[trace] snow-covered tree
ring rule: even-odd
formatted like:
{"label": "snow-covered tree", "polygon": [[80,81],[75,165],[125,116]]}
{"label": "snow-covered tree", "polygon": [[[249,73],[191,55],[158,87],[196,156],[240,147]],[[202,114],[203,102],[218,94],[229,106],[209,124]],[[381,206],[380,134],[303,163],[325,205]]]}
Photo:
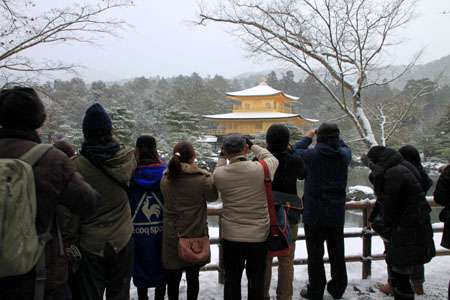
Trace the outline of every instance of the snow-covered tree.
{"label": "snow-covered tree", "polygon": [[194,113],[190,112],[185,108],[181,107],[180,110],[171,110],[166,116],[167,123],[170,127],[169,134],[161,139],[162,141],[160,148],[161,149],[170,156],[172,153],[173,148],[179,141],[186,141],[191,143],[195,150],[197,158],[197,163],[200,167],[209,168],[214,158],[211,144],[204,142],[204,136],[208,134],[209,130],[203,123],[201,116]]}
{"label": "snow-covered tree", "polygon": [[[251,57],[259,59],[261,56],[279,61],[284,61],[301,69],[318,82],[327,92],[329,97],[351,121],[361,141],[369,148],[378,144],[371,123],[366,115],[364,92],[370,86],[386,84],[392,79],[383,82],[375,75],[384,67],[380,62],[381,55],[385,53],[389,46],[394,46],[401,42],[394,33],[413,18],[414,0],[381,0],[375,1],[359,0],[223,0],[210,7],[205,1],[200,6],[198,24],[206,24],[210,21],[230,24],[238,29],[232,31],[243,41]],[[407,70],[416,62],[414,57],[411,63],[404,69]]]}
{"label": "snow-covered tree", "polygon": [[111,108],[104,108],[110,116],[113,126],[113,132],[116,137],[123,143],[130,146],[134,146],[136,137],[133,136],[134,129],[136,122],[133,118],[132,113],[125,108],[121,107],[113,107]]}
{"label": "snow-covered tree", "polygon": [[437,123],[435,137],[436,151],[444,158],[450,161],[450,104],[447,108],[447,113],[443,116],[438,124]]}

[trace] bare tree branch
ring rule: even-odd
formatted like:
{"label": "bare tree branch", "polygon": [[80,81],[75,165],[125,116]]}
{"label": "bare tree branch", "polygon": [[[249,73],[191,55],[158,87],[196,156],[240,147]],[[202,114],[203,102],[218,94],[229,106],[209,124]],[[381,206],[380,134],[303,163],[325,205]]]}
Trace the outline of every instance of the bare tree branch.
{"label": "bare tree branch", "polygon": [[129,25],[123,20],[107,18],[103,18],[104,14],[110,10],[132,6],[132,0],[99,0],[97,4],[75,5],[65,8],[55,8],[36,16],[32,15],[29,8],[35,6],[34,1],[24,0],[0,0],[0,68],[2,81],[1,85],[6,86],[9,81],[17,82],[20,77],[22,81],[26,76],[20,74],[43,73],[57,71],[65,71],[73,69],[76,65],[50,61],[42,62],[35,62],[28,59],[26,55],[26,50],[45,44],[67,43],[69,42],[94,44],[100,38],[106,35],[117,36],[117,32]]}
{"label": "bare tree branch", "polygon": [[[396,30],[409,22],[414,16],[415,0],[381,0],[377,1],[359,0],[222,0],[215,6],[209,6],[204,1],[199,7],[198,24],[205,25],[210,21],[228,24],[237,29],[232,32],[241,39],[246,46],[248,53],[255,57],[261,56],[290,63],[309,74],[326,90],[330,97],[352,122],[360,137],[368,149],[377,144],[371,124],[364,111],[364,90],[371,86],[385,84],[403,75],[416,63],[416,58],[399,74],[381,83],[372,79],[371,72],[377,71],[381,65],[377,60],[388,48],[402,42],[394,36]],[[332,82],[323,80],[327,76],[331,76]],[[334,89],[337,84],[339,91]]]}

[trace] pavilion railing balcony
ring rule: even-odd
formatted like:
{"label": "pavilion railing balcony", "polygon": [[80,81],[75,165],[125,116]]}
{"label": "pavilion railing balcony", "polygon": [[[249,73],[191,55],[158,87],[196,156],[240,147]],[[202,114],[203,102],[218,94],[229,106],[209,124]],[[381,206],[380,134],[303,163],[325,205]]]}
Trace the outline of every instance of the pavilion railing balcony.
{"label": "pavilion railing balcony", "polygon": [[233,105],[233,112],[236,113],[241,113],[262,112],[279,112],[291,114],[292,113],[292,109],[287,107],[282,106],[278,106],[275,108],[272,106],[269,108],[263,105],[255,105],[251,106],[248,108],[246,108],[241,105]]}
{"label": "pavilion railing balcony", "polygon": [[211,132],[212,135],[223,135],[227,134],[227,130],[225,129],[212,129]]}

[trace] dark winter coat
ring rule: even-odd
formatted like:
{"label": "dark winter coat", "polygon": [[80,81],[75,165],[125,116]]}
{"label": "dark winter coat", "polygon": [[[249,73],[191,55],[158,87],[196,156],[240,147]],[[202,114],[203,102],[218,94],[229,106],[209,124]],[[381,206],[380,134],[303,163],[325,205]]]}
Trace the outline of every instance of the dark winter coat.
{"label": "dark winter coat", "polygon": [[387,261],[391,266],[405,267],[428,263],[435,255],[435,248],[433,240],[433,232],[430,219],[431,208],[426,200],[421,184],[422,180],[418,170],[410,163],[404,160],[398,152],[392,149],[383,147],[377,147],[379,150],[376,155],[369,156],[368,160],[364,160],[365,164],[371,168],[373,176],[375,193],[379,210],[374,209],[369,219],[375,220],[377,211],[382,213],[382,222],[385,228],[377,229],[381,232],[387,231],[385,235],[389,243],[386,256]]}
{"label": "dark winter coat", "polygon": [[[78,244],[85,250],[98,256],[103,257],[105,244],[110,243],[116,254],[128,244],[132,236],[132,225],[130,215],[129,199],[127,193],[116,181],[119,181],[123,185],[128,185],[136,167],[136,162],[134,156],[134,149],[119,143],[115,138],[114,141],[108,149],[115,149],[110,151],[100,145],[96,146],[92,145],[84,155],[79,155],[72,157],[72,161],[77,171],[81,173],[88,183],[98,191],[100,195],[98,207],[95,213],[90,217],[85,220],[78,221],[76,217],[65,211],[64,238],[66,244]],[[115,181],[106,175],[97,167],[91,163],[91,160],[100,162],[102,168],[109,174],[117,180]]]}
{"label": "dark winter coat", "polygon": [[444,222],[444,231],[442,236],[441,245],[443,247],[450,249],[450,166],[447,166],[442,172],[439,178],[433,195],[435,202],[445,207],[440,214],[439,217],[442,222]]}
{"label": "dark winter coat", "polygon": [[[164,173],[161,183],[161,188],[164,198],[163,241],[162,254],[163,264],[166,269],[180,269],[191,265],[181,261],[178,256],[178,233],[183,237],[200,237],[208,234],[207,219],[207,202],[211,202],[217,200],[217,191],[213,184],[213,176],[208,172],[199,168],[193,164],[189,164],[181,163],[182,174],[178,177],[168,179],[168,168]],[[210,261],[205,261],[204,265]]]}
{"label": "dark winter coat", "polygon": [[[275,151],[268,147],[268,149],[275,157],[279,162],[279,164],[272,182],[272,187],[273,191],[283,192],[290,194],[298,195],[297,190],[297,180],[301,180],[305,179],[306,175],[306,171],[303,165],[302,161],[300,157],[296,155],[291,151],[283,150],[285,151]],[[299,223],[300,219],[294,220],[289,217],[289,223],[292,225]]]}
{"label": "dark winter coat", "polygon": [[313,140],[308,137],[304,137],[294,145],[295,152],[300,156],[307,173],[304,186],[304,198],[303,223],[309,225],[317,227],[336,227],[343,226],[345,221],[345,213],[346,191],[348,172],[348,167],[351,161],[351,151],[342,140],[333,139],[325,142],[317,143],[314,148],[308,149]]}
{"label": "dark winter coat", "polygon": [[[63,205],[81,218],[84,219],[94,213],[98,200],[98,193],[86,183],[79,173],[75,172],[74,168],[67,155],[55,148],[51,148],[33,167],[35,181],[37,200],[36,229],[38,234],[45,232],[51,219],[55,214],[57,205]],[[45,248],[47,276],[46,290],[51,290],[59,287],[67,280],[67,268],[68,264],[65,255],[60,255],[60,244],[55,223],[51,228],[52,239]],[[18,158],[41,141],[35,131],[11,130],[2,128],[0,132],[0,158]],[[34,268],[26,274],[13,277],[0,278],[0,299],[3,299],[2,292],[16,282],[20,282],[23,291],[34,291],[35,273]]]}
{"label": "dark winter coat", "polygon": [[422,170],[421,172],[420,170],[421,179],[421,183],[423,190],[423,191],[426,196],[433,183],[432,179],[430,178],[426,172]]}
{"label": "dark winter coat", "polygon": [[166,284],[168,275],[167,271],[163,268],[162,259],[163,217],[163,205],[164,201],[163,196],[160,190],[160,183],[163,173],[167,166],[159,163],[138,166],[130,185],[131,191],[130,204],[135,250],[133,274],[133,281],[135,286],[139,288],[147,288],[161,286]]}

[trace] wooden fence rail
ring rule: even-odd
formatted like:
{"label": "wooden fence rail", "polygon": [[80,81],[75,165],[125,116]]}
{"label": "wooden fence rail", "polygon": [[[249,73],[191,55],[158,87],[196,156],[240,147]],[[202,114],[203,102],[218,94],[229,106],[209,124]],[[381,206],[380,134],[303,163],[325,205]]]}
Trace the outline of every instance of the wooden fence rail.
{"label": "wooden fence rail", "polygon": [[[353,210],[362,211],[363,226],[359,232],[344,232],[344,238],[351,238],[360,237],[362,240],[362,255],[346,256],[346,262],[362,262],[362,279],[367,279],[371,274],[371,264],[373,260],[384,260],[384,255],[382,254],[372,255],[372,237],[378,234],[371,229],[371,225],[368,221],[368,217],[375,202],[373,199],[373,201],[349,202],[346,205],[346,210]],[[210,244],[217,244],[219,249],[219,260],[218,264],[209,264],[203,267],[201,270],[206,271],[218,271],[218,277],[219,283],[223,283],[224,281],[223,256],[220,241],[220,233],[218,238],[210,238]],[[307,264],[307,258],[296,258],[294,261],[294,265],[302,265]],[[220,209],[208,209],[208,216],[219,216],[221,211]],[[427,200],[432,207],[440,207],[434,201],[432,197],[427,197]],[[450,251],[437,251],[436,256],[450,255]],[[302,234],[298,236],[297,241],[304,240],[306,235]],[[444,228],[433,228],[433,232],[442,232]],[[324,263],[329,263],[328,259],[324,259]],[[274,261],[273,266],[279,265]]]}

